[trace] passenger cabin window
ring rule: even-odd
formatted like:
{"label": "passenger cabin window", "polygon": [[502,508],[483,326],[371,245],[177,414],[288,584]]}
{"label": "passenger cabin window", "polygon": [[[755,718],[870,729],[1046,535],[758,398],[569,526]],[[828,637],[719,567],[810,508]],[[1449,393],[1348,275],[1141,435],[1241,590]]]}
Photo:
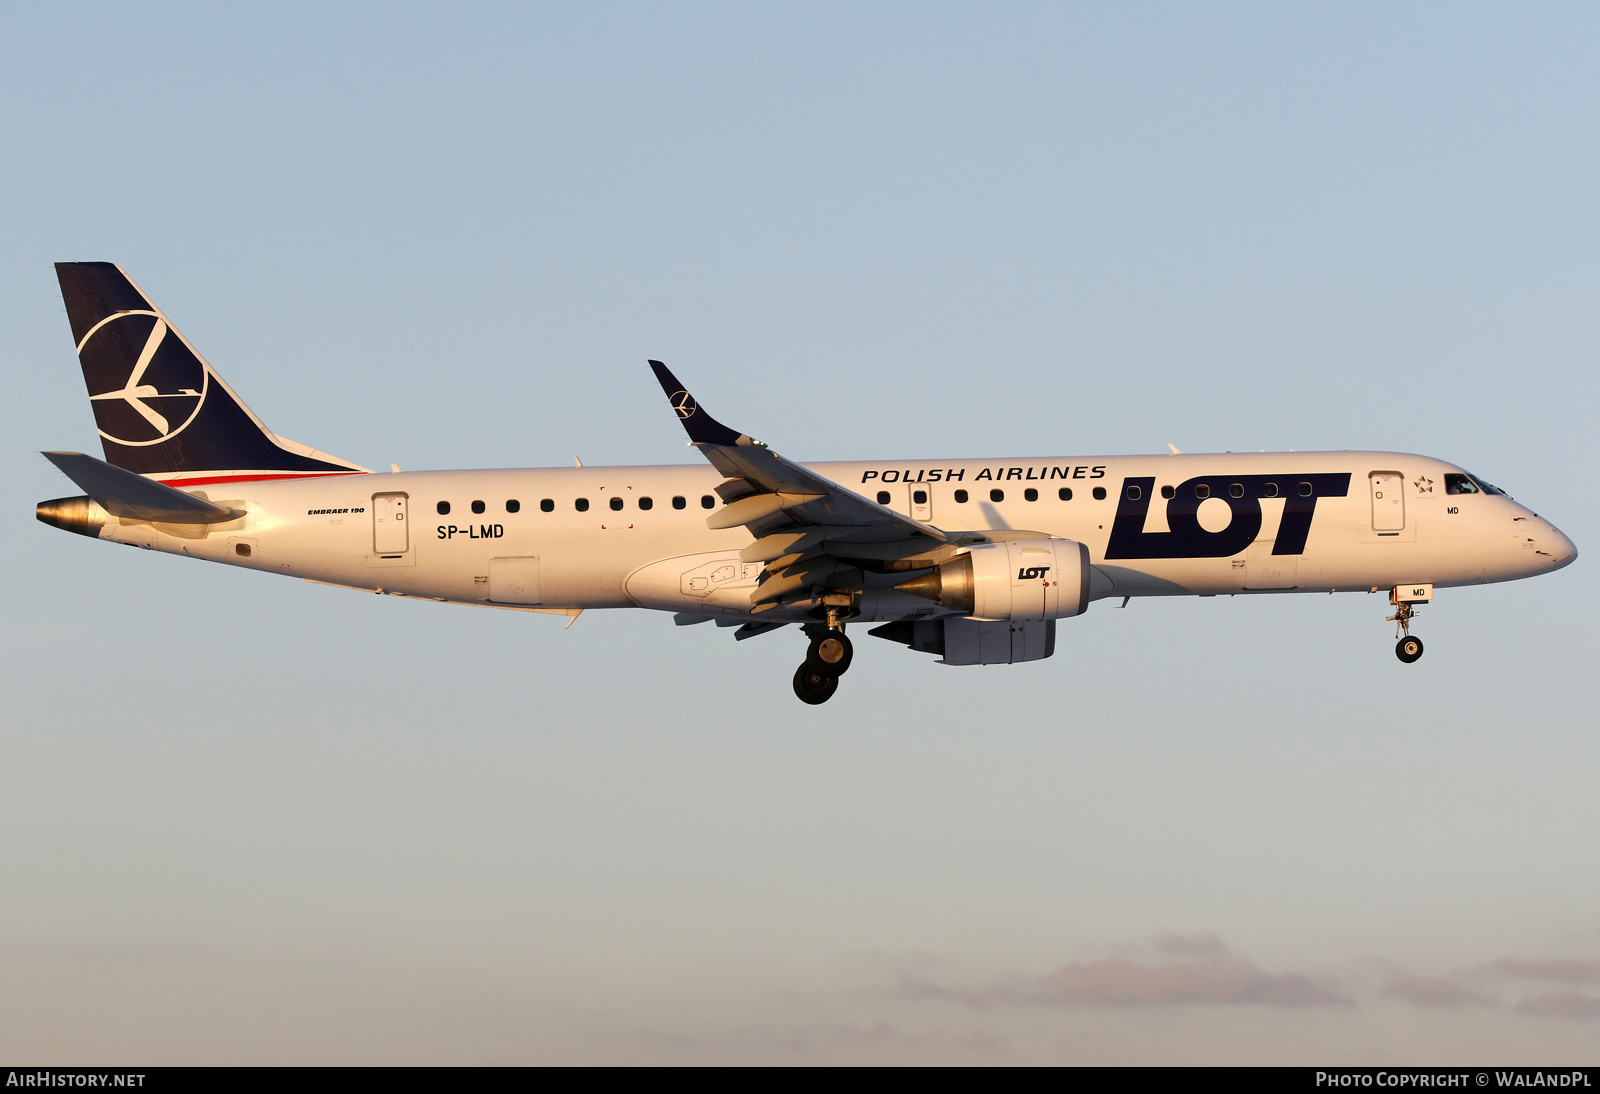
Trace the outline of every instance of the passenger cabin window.
{"label": "passenger cabin window", "polygon": [[1175,490],[1173,486],[1169,485],[1163,485],[1160,489],[1162,498],[1171,500],[1175,495]]}
{"label": "passenger cabin window", "polygon": [[1070,501],[1073,497],[1073,490],[1069,487],[1063,487],[1058,489],[1058,499],[1064,501]]}
{"label": "passenger cabin window", "polygon": [[1026,488],[1024,492],[1024,497],[1027,502],[1036,502],[1038,499],[1038,491],[1034,488]]}
{"label": "passenger cabin window", "polygon": [[682,496],[674,496],[671,501],[672,507],[677,510],[682,510],[686,508],[686,499]]}
{"label": "passenger cabin window", "polygon": [[1097,486],[1093,488],[1092,494],[1095,500],[1105,500],[1107,493],[1105,488]]}
{"label": "passenger cabin window", "polygon": [[917,505],[925,505],[928,501],[928,493],[924,490],[917,490],[913,492],[913,503]]}
{"label": "passenger cabin window", "polygon": [[475,514],[480,514],[484,513],[486,507],[484,502],[480,500],[473,500],[470,504],[471,511]]}
{"label": "passenger cabin window", "polygon": [[1137,501],[1141,499],[1142,495],[1142,490],[1140,486],[1136,485],[1129,485],[1126,490],[1127,499],[1131,501]]}
{"label": "passenger cabin window", "polygon": [[1278,485],[1274,482],[1268,482],[1262,485],[1263,496],[1268,497],[1277,497],[1279,492]]}
{"label": "passenger cabin window", "polygon": [[1475,494],[1480,493],[1477,485],[1469,476],[1462,474],[1447,473],[1444,477],[1447,494],[1455,495],[1460,494]]}
{"label": "passenger cabin window", "polygon": [[878,491],[876,495],[877,503],[881,505],[889,505],[891,498],[889,491]]}
{"label": "passenger cabin window", "polygon": [[1313,494],[1313,485],[1309,482],[1300,482],[1298,489],[1300,496],[1308,497]]}
{"label": "passenger cabin window", "polygon": [[702,508],[708,510],[715,508],[716,500],[712,495],[703,495],[701,499]]}
{"label": "passenger cabin window", "polygon": [[649,511],[653,506],[653,500],[647,496],[643,496],[638,499],[638,507],[642,510]]}
{"label": "passenger cabin window", "polygon": [[609,499],[609,506],[614,511],[619,511],[623,509],[624,505],[624,499],[620,496],[614,496]]}
{"label": "passenger cabin window", "polygon": [[520,501],[515,499],[506,500],[505,506],[507,513],[518,513],[520,510]]}
{"label": "passenger cabin window", "polygon": [[1210,489],[1208,484],[1200,483],[1195,486],[1195,497],[1203,499],[1210,497]]}
{"label": "passenger cabin window", "polygon": [[957,489],[954,493],[954,500],[958,503],[967,503],[969,499],[969,495],[967,491],[963,489]]}
{"label": "passenger cabin window", "polygon": [[1229,490],[1230,496],[1237,499],[1244,497],[1244,488],[1242,484],[1238,483],[1230,484]]}
{"label": "passenger cabin window", "polygon": [[990,500],[997,503],[1004,501],[1004,491],[999,489],[990,489]]}
{"label": "passenger cabin window", "polygon": [[539,507],[542,512],[548,513],[553,511],[554,507],[554,500],[546,498],[540,500]]}
{"label": "passenger cabin window", "polygon": [[587,511],[589,507],[589,501],[585,498],[577,498],[574,503],[576,511],[581,512]]}
{"label": "passenger cabin window", "polygon": [[447,501],[439,501],[436,506],[436,510],[439,515],[448,515],[451,510],[451,504]]}

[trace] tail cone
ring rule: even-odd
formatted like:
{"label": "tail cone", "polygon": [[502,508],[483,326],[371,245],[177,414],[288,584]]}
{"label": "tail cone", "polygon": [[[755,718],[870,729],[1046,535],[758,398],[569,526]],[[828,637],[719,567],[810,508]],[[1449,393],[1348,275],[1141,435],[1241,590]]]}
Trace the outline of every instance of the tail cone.
{"label": "tail cone", "polygon": [[97,539],[108,515],[101,506],[85,495],[41,502],[36,507],[36,516],[39,521],[63,530]]}

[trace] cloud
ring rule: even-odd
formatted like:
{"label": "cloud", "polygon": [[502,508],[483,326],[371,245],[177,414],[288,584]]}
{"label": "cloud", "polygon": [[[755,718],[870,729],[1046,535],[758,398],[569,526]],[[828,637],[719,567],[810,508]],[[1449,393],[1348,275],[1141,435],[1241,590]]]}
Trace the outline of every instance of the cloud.
{"label": "cloud", "polygon": [[1561,990],[1526,998],[1518,1006],[1518,1012],[1540,1017],[1583,1018],[1600,1017],[1600,1000],[1572,990]]}
{"label": "cloud", "polygon": [[1221,937],[1213,933],[1206,932],[1189,934],[1167,932],[1153,936],[1150,941],[1156,949],[1167,952],[1187,954],[1220,954],[1226,952],[1227,947]]}
{"label": "cloud", "polygon": [[994,1032],[982,1030],[963,1032],[909,1030],[883,1020],[861,1023],[823,1021],[812,1023],[738,1026],[724,1030],[637,1032],[632,1035],[640,1051],[635,1059],[685,1063],[704,1062],[779,1061],[790,1059],[810,1059],[828,1062],[964,1061],[991,1062],[1009,1053],[1008,1041]]}
{"label": "cloud", "polygon": [[1113,959],[1068,964],[1042,976],[983,987],[951,989],[920,981],[902,981],[902,994],[920,998],[945,998],[973,1005],[1096,1005],[1132,1007],[1178,1004],[1253,1004],[1286,1007],[1345,1005],[1349,1001],[1323,982],[1301,974],[1273,974],[1237,957],[1156,965]]}
{"label": "cloud", "polygon": [[1600,961],[1567,959],[1540,960],[1502,959],[1494,962],[1492,967],[1494,971],[1503,975],[1525,978],[1551,980],[1568,983],[1600,983]]}
{"label": "cloud", "polygon": [[1494,1000],[1445,978],[1401,976],[1390,980],[1383,989],[1384,995],[1401,999],[1420,1006],[1439,1008],[1452,1008],[1493,1005]]}

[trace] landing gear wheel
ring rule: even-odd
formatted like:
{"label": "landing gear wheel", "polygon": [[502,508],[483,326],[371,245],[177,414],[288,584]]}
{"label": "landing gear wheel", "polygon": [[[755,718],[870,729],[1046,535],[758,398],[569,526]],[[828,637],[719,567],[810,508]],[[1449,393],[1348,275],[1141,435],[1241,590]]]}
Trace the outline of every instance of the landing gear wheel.
{"label": "landing gear wheel", "polygon": [[793,679],[793,687],[797,698],[809,705],[820,705],[832,697],[838,686],[838,677],[818,669],[808,661],[798,668]]}
{"label": "landing gear wheel", "polygon": [[1414,636],[1407,635],[1399,640],[1395,649],[1397,658],[1402,662],[1408,664],[1416,662],[1422,656],[1424,649],[1422,641]]}
{"label": "landing gear wheel", "polygon": [[853,658],[853,645],[841,630],[831,630],[813,637],[806,656],[806,664],[824,673],[837,677],[843,675],[849,668]]}

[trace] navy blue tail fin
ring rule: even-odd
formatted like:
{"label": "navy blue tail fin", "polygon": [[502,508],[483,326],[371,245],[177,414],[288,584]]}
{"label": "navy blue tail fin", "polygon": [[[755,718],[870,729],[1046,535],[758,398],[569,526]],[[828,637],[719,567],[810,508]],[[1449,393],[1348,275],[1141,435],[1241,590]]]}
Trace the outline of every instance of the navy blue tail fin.
{"label": "navy blue tail fin", "polygon": [[110,263],[56,263],[58,278],[107,462],[139,474],[195,485],[210,482],[357,473],[368,470],[276,435],[257,419],[214,370],[120,268]]}

